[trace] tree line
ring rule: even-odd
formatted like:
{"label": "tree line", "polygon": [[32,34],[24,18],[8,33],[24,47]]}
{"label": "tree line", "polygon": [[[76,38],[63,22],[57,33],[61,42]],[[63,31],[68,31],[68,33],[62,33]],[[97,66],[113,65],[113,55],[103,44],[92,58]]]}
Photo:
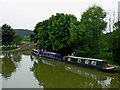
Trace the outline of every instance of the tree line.
{"label": "tree line", "polygon": [[17,33],[15,34],[19,34],[24,38],[22,39],[27,41],[28,40],[29,42],[30,38],[30,34],[33,33],[32,30],[24,29],[15,29],[13,30]]}
{"label": "tree line", "polygon": [[[114,26],[117,28],[113,32],[105,34],[102,32],[106,30],[107,23],[105,20],[107,13],[99,6],[94,5],[94,6],[88,8],[82,15],[80,21],[77,21],[77,19],[74,15],[61,13],[57,13],[56,15],[52,15],[49,19],[43,21],[36,24],[34,31],[33,31],[34,33],[30,35],[31,39],[31,41],[34,41],[40,49],[45,49],[43,50],[51,51],[59,53],[63,55],[67,55],[72,53],[75,52],[75,55],[78,56],[90,57],[101,58],[103,53],[105,54],[104,58],[106,59],[106,56],[110,59],[114,60],[115,63],[120,63],[120,56],[119,52],[120,48],[120,33],[119,35],[120,27],[119,22],[116,22]],[[113,53],[107,56],[106,53]]]}
{"label": "tree line", "polygon": [[[53,15],[48,19],[41,22],[38,22],[35,27],[32,34],[30,35],[31,41],[35,42],[39,48],[39,49],[43,49],[47,51],[50,51],[62,54],[63,55],[67,55],[73,53],[73,51],[76,56],[86,57],[90,57],[104,59],[110,60],[114,62],[115,63],[119,63],[120,65],[120,55],[119,50],[120,52],[120,21],[114,23],[114,31],[109,33],[104,33],[102,32],[106,30],[107,23],[105,20],[107,13],[99,6],[93,5],[95,6],[90,7],[85,11],[82,13],[80,21],[78,21],[76,17],[74,15],[61,13],[56,13],[56,15]],[[22,39],[23,38],[19,35],[16,35],[14,29],[12,29],[10,25],[5,24],[1,27],[2,29],[2,45],[11,45],[15,44],[18,45],[21,43]]]}

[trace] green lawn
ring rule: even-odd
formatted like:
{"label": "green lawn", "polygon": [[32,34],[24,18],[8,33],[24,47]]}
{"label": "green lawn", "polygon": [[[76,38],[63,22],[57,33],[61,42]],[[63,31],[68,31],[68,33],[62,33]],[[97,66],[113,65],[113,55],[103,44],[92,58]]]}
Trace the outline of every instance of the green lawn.
{"label": "green lawn", "polygon": [[22,44],[30,42],[31,41],[22,41]]}
{"label": "green lawn", "polygon": [[23,51],[25,49],[20,49],[16,48],[18,49],[9,50],[1,51],[4,52],[14,52],[19,51]]}

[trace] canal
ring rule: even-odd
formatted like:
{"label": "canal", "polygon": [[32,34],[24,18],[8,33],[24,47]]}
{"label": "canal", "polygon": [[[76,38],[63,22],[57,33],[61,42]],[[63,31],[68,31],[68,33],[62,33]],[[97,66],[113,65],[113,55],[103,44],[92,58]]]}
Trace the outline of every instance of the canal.
{"label": "canal", "polygon": [[77,66],[68,64],[61,62],[49,59],[43,58],[39,58],[31,54],[30,51],[25,51],[21,52],[5,53],[2,53],[2,55],[0,55],[0,64],[2,64],[2,68],[0,65],[0,79],[2,79],[2,88],[120,88],[120,73],[114,72],[116,73],[107,73],[90,69]]}

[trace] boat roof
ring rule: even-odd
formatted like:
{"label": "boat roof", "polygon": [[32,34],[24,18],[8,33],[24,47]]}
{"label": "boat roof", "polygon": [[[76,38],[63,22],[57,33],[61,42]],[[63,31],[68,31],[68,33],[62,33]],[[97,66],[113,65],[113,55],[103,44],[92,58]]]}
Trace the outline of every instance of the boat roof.
{"label": "boat roof", "polygon": [[43,53],[55,54],[60,55],[60,54],[52,52],[45,52]]}
{"label": "boat roof", "polygon": [[39,51],[36,49],[31,49],[34,51]]}
{"label": "boat roof", "polygon": [[65,57],[78,58],[91,60],[100,61],[107,61],[105,60],[97,59],[91,58],[87,58],[74,56],[65,56]]}

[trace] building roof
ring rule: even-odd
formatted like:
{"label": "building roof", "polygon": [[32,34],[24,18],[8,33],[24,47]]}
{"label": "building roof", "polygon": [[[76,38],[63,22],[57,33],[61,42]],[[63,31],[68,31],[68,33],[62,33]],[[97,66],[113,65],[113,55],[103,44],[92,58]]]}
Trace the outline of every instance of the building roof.
{"label": "building roof", "polygon": [[118,19],[120,22],[120,0],[118,3]]}

